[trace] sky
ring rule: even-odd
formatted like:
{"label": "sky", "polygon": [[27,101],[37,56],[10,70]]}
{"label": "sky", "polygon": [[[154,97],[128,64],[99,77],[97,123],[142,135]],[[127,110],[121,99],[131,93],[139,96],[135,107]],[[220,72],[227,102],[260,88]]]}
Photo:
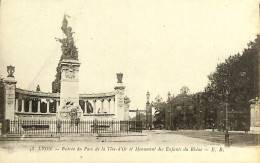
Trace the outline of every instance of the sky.
{"label": "sky", "polygon": [[181,87],[187,86],[192,93],[203,91],[208,81],[207,76],[215,70],[217,64],[223,62],[228,56],[240,53],[246,48],[248,42],[254,40],[259,32],[259,1],[239,0],[241,1],[207,0],[186,0],[182,1],[172,0],[123,0],[119,1],[113,0],[80,1],[64,0],[41,0],[37,1],[29,0],[1,0],[0,41],[0,73],[3,77],[7,77],[6,66],[11,65],[16,66],[14,75],[17,82],[17,87],[24,89],[35,90],[38,83],[43,92],[51,92],[51,84],[55,77],[57,65],[61,55],[60,43],[55,41],[55,37],[60,38],[64,36],[60,28],[64,13],[70,15],[68,22],[74,32],[74,37],[79,53],[79,60],[81,64],[79,75],[80,93],[97,93],[113,91],[117,81],[116,73],[120,72],[124,73],[123,82],[126,87],[126,94],[131,100],[130,109],[144,109],[146,101],[146,92],[150,91],[152,102],[158,94],[166,101],[168,91],[175,95],[179,94]]}

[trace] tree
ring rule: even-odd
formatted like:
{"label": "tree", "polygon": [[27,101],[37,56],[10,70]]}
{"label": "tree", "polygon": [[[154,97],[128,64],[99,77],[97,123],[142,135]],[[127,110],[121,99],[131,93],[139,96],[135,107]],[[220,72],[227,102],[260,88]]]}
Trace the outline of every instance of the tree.
{"label": "tree", "polygon": [[153,122],[154,127],[157,128],[164,128],[165,126],[165,115],[166,107],[167,107],[165,102],[161,101],[158,101],[154,103],[153,106],[155,109],[155,114],[154,116],[155,120]]}
{"label": "tree", "polygon": [[[173,98],[169,98],[168,102],[158,102],[154,104],[156,111],[154,125],[163,125],[170,121],[174,128],[190,129],[199,127],[206,128],[211,128],[213,124],[218,127],[224,124],[226,115],[225,107],[228,107],[228,119],[230,119],[230,127],[234,130],[244,130],[249,127],[250,121],[250,107],[249,100],[255,98],[258,94],[259,91],[257,78],[259,67],[257,60],[260,53],[260,35],[257,35],[257,37],[254,41],[249,43],[247,48],[243,52],[242,54],[237,54],[229,57],[222,63],[218,64],[215,71],[208,76],[209,81],[205,88],[205,90],[192,95],[188,94],[189,90],[187,87],[182,87],[180,94]],[[168,116],[172,114],[173,112],[173,116]]]}
{"label": "tree", "polygon": [[[232,123],[231,127],[239,129],[245,128],[245,124],[249,127],[249,123],[250,115],[249,117],[250,109],[249,100],[257,96],[258,89],[257,82],[257,76],[258,66],[256,61],[259,54],[260,36],[258,35],[254,42],[250,42],[247,49],[244,49],[243,53],[234,55],[227,58],[224,62],[217,65],[216,71],[209,75],[209,83],[203,93],[204,97],[212,99],[204,102],[203,106],[206,111],[206,123],[221,123],[221,113],[223,113],[224,106],[218,105],[220,104],[228,103],[229,116],[236,124]],[[212,111],[215,114],[211,114]]]}
{"label": "tree", "polygon": [[56,72],[55,79],[52,83],[52,92],[55,93],[59,93],[60,91],[60,89],[61,85],[60,87],[61,83],[60,84],[61,76],[61,63],[60,65],[61,60],[61,58],[56,69]]}
{"label": "tree", "polygon": [[[168,103],[168,108],[169,108],[173,109],[169,111],[174,115],[171,118],[172,124],[175,129],[179,128],[182,129],[193,129],[196,123],[196,118],[195,109],[196,109],[194,100],[193,95],[189,94],[188,93],[187,91],[183,91],[184,86],[181,90],[181,93],[175,97],[170,99]],[[185,86],[186,90],[190,90],[186,87]]]}

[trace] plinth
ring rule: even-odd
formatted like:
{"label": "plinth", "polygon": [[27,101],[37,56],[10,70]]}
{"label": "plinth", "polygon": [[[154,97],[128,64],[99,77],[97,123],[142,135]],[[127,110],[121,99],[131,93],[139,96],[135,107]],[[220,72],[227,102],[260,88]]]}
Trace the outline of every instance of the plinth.
{"label": "plinth", "polygon": [[58,109],[58,119],[65,119],[82,118],[83,115],[82,110],[79,104],[79,80],[78,76],[80,64],[78,60],[66,59],[61,61],[61,80],[60,101],[60,105]]}

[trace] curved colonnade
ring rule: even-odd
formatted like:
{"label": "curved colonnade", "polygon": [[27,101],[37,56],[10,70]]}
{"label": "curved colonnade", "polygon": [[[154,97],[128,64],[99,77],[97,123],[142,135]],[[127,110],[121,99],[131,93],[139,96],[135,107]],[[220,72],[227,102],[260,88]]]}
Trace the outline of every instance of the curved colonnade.
{"label": "curved colonnade", "polygon": [[[55,116],[60,104],[60,94],[58,93],[48,93],[37,91],[31,91],[18,88],[16,88],[15,91],[15,113],[17,116],[22,115],[51,115]],[[114,115],[115,113],[115,93],[113,92],[107,92],[109,93],[89,94],[80,94],[79,97],[79,103],[83,112],[83,116],[87,116],[96,115],[94,116],[103,115]]]}

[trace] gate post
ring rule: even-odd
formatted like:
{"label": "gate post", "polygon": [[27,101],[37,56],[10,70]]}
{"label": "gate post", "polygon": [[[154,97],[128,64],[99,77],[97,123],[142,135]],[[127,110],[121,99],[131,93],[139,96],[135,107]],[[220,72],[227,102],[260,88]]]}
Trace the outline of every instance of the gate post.
{"label": "gate post", "polygon": [[6,131],[6,125],[9,125],[9,121],[5,122],[5,120],[14,120],[16,105],[15,94],[16,84],[17,82],[14,77],[13,74],[15,70],[15,67],[11,66],[7,66],[7,69],[8,75],[6,79],[4,79],[4,121],[3,129],[4,127]]}

